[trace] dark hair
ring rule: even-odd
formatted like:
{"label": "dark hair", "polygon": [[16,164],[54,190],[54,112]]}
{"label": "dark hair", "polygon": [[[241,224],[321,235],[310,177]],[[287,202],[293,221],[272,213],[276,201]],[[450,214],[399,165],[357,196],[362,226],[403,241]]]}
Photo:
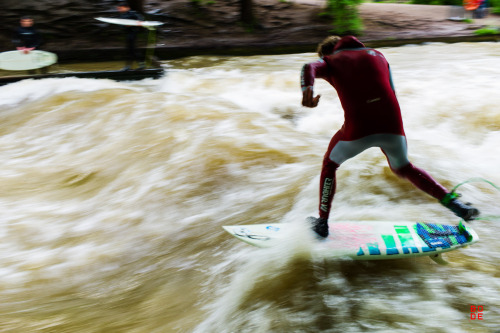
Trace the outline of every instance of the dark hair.
{"label": "dark hair", "polygon": [[27,16],[23,16],[19,19],[24,20],[32,20],[34,19],[30,16],[29,16],[25,15]]}

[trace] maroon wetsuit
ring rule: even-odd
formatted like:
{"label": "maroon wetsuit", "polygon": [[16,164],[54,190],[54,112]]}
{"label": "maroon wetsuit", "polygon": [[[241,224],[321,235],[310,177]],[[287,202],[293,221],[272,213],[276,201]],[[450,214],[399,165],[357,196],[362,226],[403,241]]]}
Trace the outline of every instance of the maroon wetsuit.
{"label": "maroon wetsuit", "polygon": [[337,44],[332,55],[304,66],[302,78],[302,88],[313,86],[315,78],[321,78],[326,80],[336,89],[344,111],[345,121],[341,130],[342,134],[342,140],[354,140],[374,133],[388,133],[404,135],[403,125],[399,105],[392,86],[389,66],[383,55],[378,51],[366,47],[354,37],[348,36],[341,39]]}
{"label": "maroon wetsuit", "polygon": [[304,65],[301,78],[301,85],[303,90],[313,87],[315,78],[322,78],[329,82],[336,90],[343,108],[345,121],[342,127],[333,137],[324,158],[320,187],[320,217],[328,219],[331,203],[335,192],[336,180],[335,176],[336,170],[342,162],[371,146],[381,147],[383,151],[388,157],[391,168],[398,176],[406,178],[419,188],[439,200],[443,198],[448,191],[424,171],[414,166],[407,159],[405,134],[399,104],[396,97],[392,83],[389,65],[384,56],[379,51],[366,47],[353,36],[345,36],[337,43],[332,54],[317,61]]}

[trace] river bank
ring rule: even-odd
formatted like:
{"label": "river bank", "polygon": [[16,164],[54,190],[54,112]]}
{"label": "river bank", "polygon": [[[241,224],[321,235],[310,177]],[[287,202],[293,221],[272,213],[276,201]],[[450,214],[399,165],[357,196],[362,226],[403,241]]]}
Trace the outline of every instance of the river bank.
{"label": "river bank", "polygon": [[[238,24],[238,12],[237,1],[219,1],[197,7],[185,0],[173,0],[168,2],[146,1],[147,19],[165,22],[157,31],[157,40],[155,53],[158,58],[165,60],[187,56],[212,54],[223,55],[280,54],[313,51],[318,42],[331,33],[331,21],[319,15],[324,9],[324,0],[295,0],[291,2],[281,2],[274,0],[256,0],[254,14],[259,24],[251,32]],[[482,27],[500,27],[500,16],[491,14],[484,18],[465,21],[449,19],[460,17],[470,17],[470,13],[465,13],[462,7],[400,4],[367,2],[359,5],[359,14],[362,19],[364,29],[358,38],[371,47],[394,46],[432,42],[494,41],[500,40],[500,35],[477,36],[474,32]],[[60,63],[122,60],[125,54],[122,27],[101,23],[95,20],[93,16],[111,16],[115,14],[110,10],[83,14],[73,20],[85,29],[73,31],[70,23],[66,23],[71,31],[71,38],[61,37],[47,39],[43,49],[56,53]],[[145,29],[138,43],[139,48],[145,53],[147,36]],[[41,22],[41,31],[50,29]]]}
{"label": "river bank", "polygon": [[[324,0],[300,0],[285,3],[273,1],[269,3],[258,1],[255,12],[260,24],[260,29],[251,32],[219,26],[199,22],[175,30],[159,30],[155,54],[161,59],[172,59],[186,56],[214,54],[219,55],[241,55],[290,53],[314,51],[318,42],[330,34],[331,23],[319,16],[324,7]],[[447,42],[500,41],[500,35],[477,36],[474,32],[482,27],[500,27],[500,16],[491,14],[484,18],[470,21],[450,20],[450,18],[471,17],[461,7],[381,3],[364,3],[359,6],[359,14],[362,19],[364,30],[357,38],[372,47],[395,46],[428,42]],[[76,50],[56,49],[62,61],[77,61],[82,58],[87,59],[108,59],[121,60],[124,52],[120,44],[96,49],[81,48]],[[223,4],[218,4],[219,10],[212,9],[217,13],[227,12],[228,8],[223,8]]]}

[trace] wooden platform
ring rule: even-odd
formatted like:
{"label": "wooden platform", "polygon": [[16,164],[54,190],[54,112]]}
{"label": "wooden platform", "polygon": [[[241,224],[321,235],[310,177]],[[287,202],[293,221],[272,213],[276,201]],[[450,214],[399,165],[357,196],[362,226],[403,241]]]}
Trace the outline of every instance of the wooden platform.
{"label": "wooden platform", "polygon": [[56,73],[28,75],[6,76],[0,77],[0,86],[28,79],[64,78],[73,77],[81,78],[104,79],[109,79],[117,81],[134,81],[149,78],[157,79],[164,75],[164,68],[153,68],[151,69],[123,70],[111,71],[78,72]]}

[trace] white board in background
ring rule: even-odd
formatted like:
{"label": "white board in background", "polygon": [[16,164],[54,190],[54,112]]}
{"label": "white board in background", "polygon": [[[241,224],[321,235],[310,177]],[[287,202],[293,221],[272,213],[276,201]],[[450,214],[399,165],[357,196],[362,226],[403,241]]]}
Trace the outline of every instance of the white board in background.
{"label": "white board in background", "polygon": [[163,24],[163,22],[155,21],[142,21],[127,19],[111,18],[97,17],[96,19],[102,22],[113,24],[128,26],[135,26],[152,27],[159,26]]}
{"label": "white board in background", "polygon": [[45,51],[37,50],[30,51],[29,53],[25,53],[22,51],[17,50],[15,51],[9,51],[0,53],[0,69],[7,70],[17,71],[18,70],[31,70],[46,67],[51,65],[57,62],[57,55],[53,53]]}

